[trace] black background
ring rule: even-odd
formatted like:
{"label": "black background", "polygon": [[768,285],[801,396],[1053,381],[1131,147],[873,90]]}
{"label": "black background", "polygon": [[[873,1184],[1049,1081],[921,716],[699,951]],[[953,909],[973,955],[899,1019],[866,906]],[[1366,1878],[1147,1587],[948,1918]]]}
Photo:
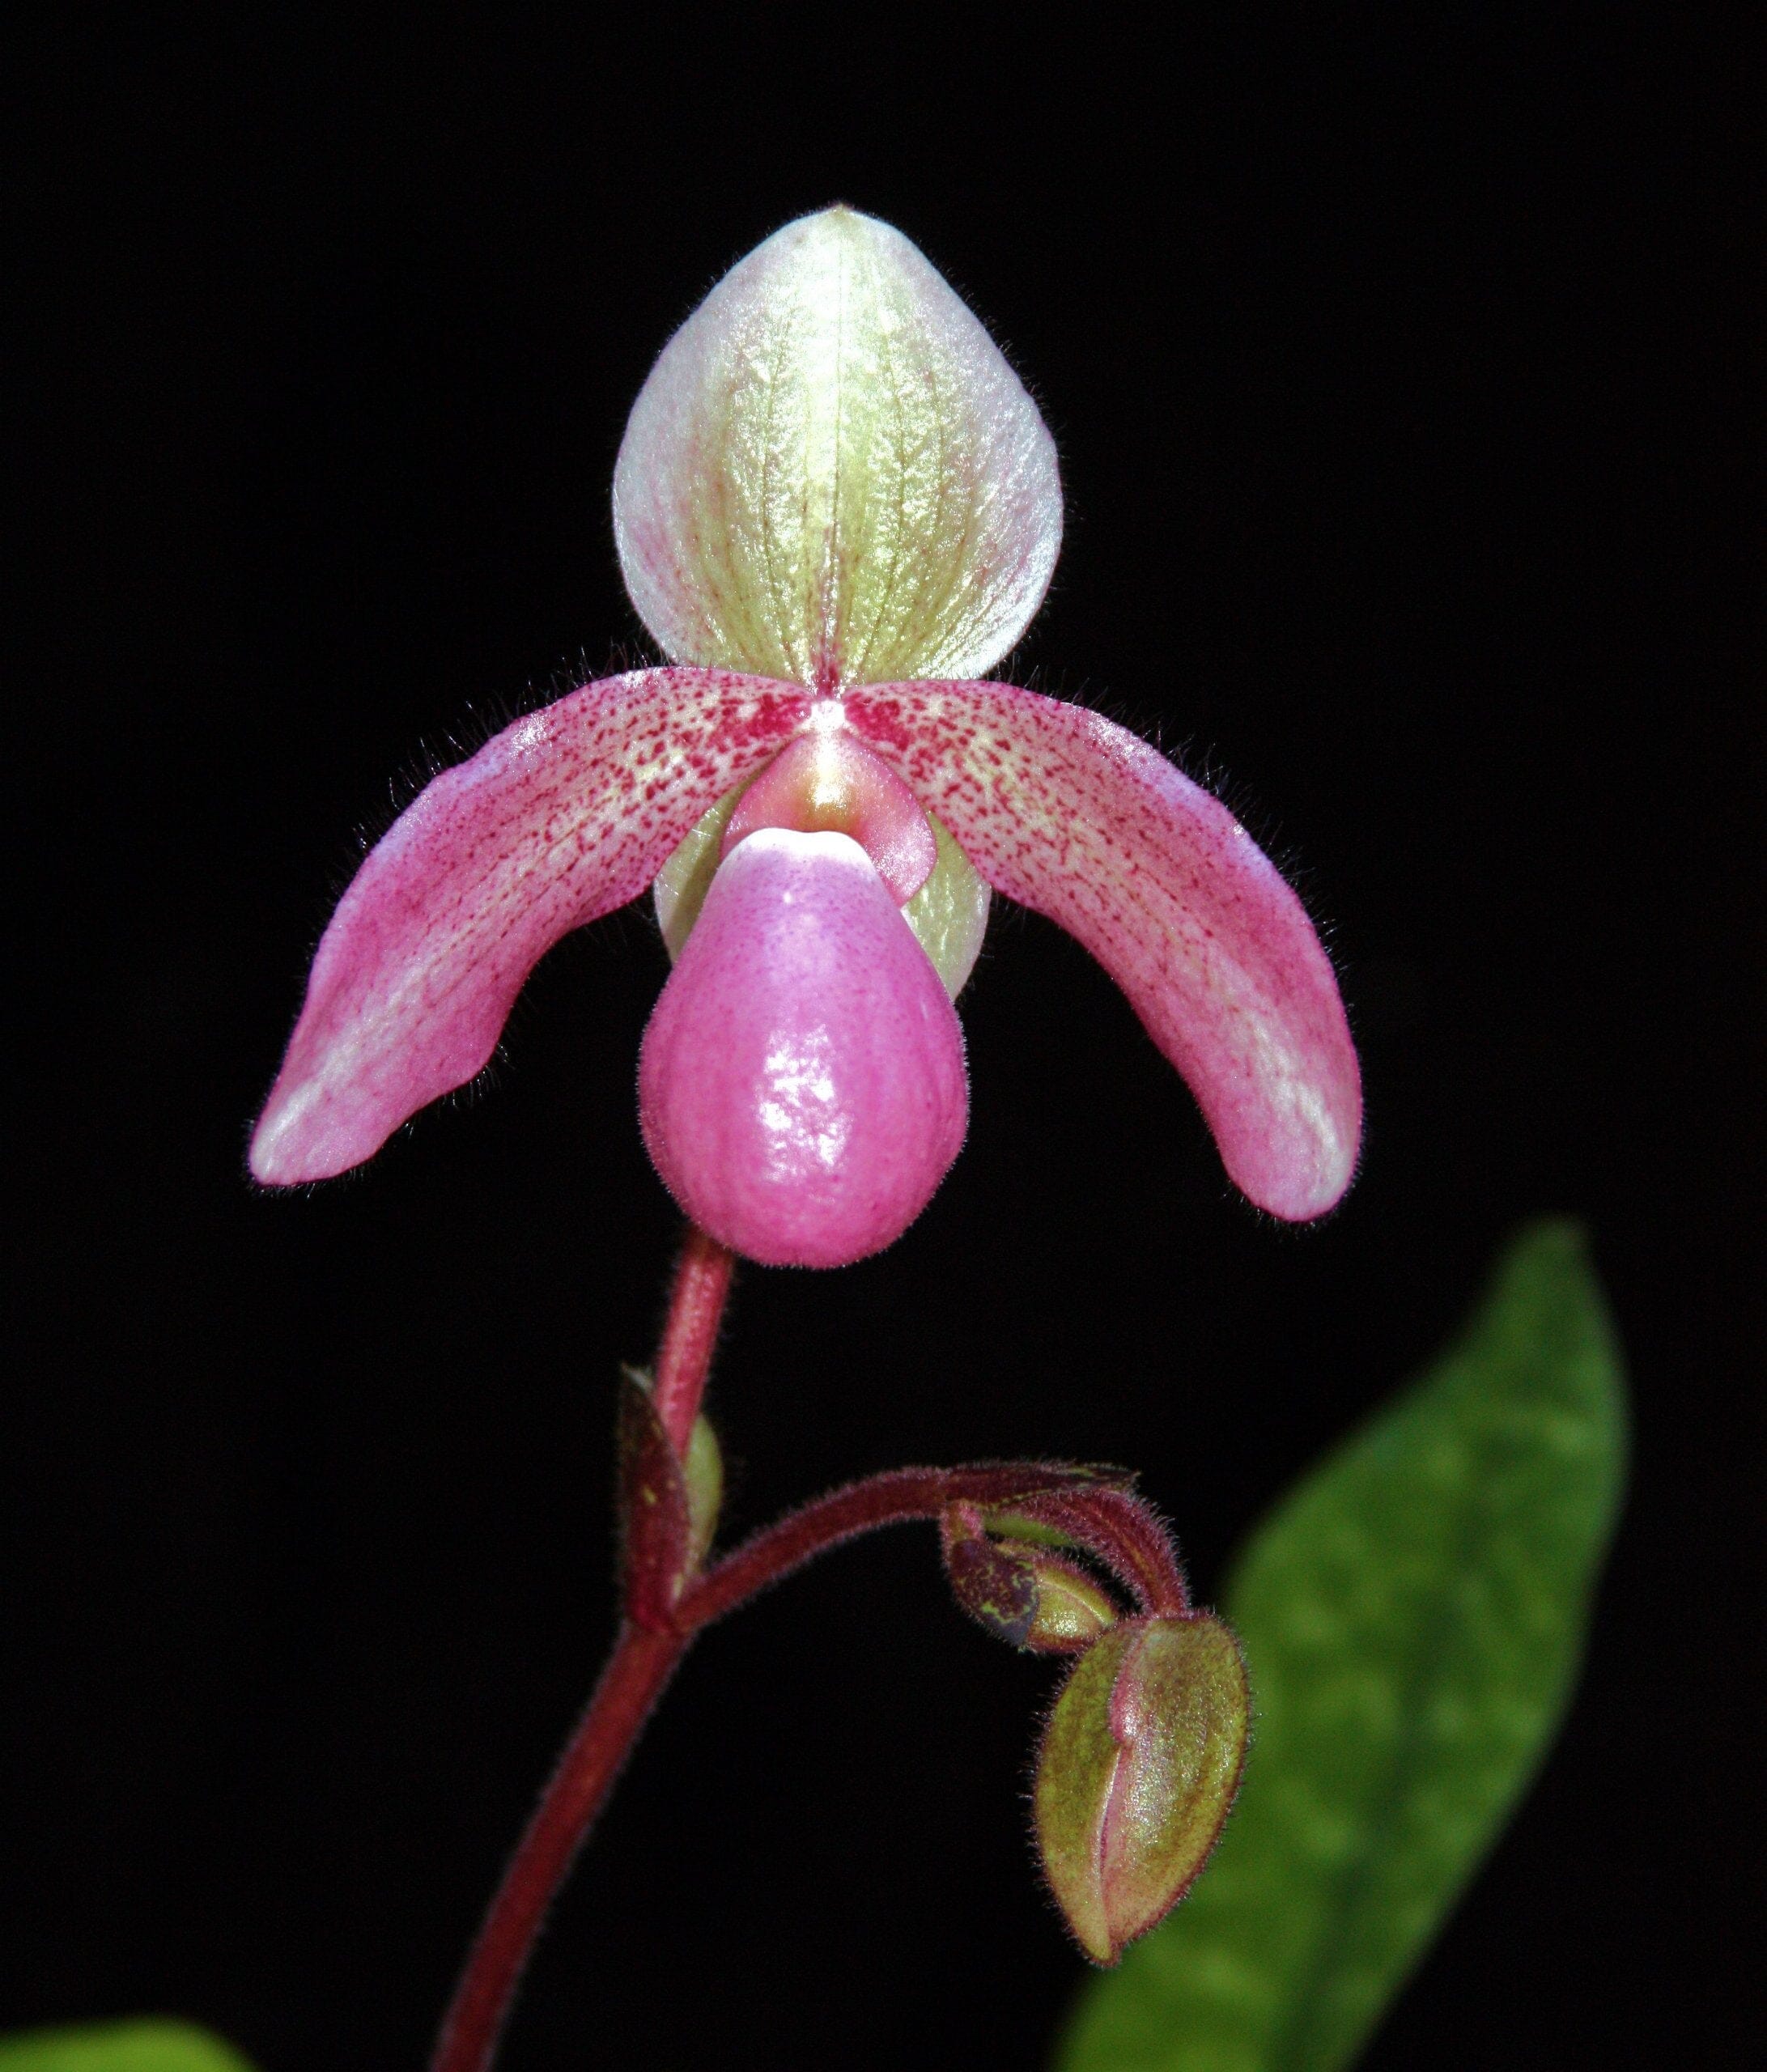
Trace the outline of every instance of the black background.
{"label": "black background", "polygon": [[[745,1274],[714,1388],[741,1529],[835,1480],[903,1462],[1039,1452],[1138,1464],[1208,1593],[1258,1510],[1443,1341],[1517,1221],[1541,1209],[1586,1216],[1636,1371],[1637,1478],[1575,1713],[1530,1802],[1391,2018],[1368,2064],[1519,2068],[1744,2062],[1760,1855],[1740,1845],[1760,1739],[1744,1675],[1760,1619],[1741,1565],[1761,1462],[1756,845],[1761,712],[1753,225],[1742,181],[1754,104],[1736,57],[1631,7],[1394,17],[1342,6],[1262,29],[1115,42],[1102,16],[1056,28],[669,14],[545,32],[442,6],[401,40],[251,21],[15,28],[14,142],[24,136],[23,577],[11,717],[18,1289],[6,1400],[1,2025],[165,2007],[214,2023],[274,2072],[417,2065],[477,1914],[610,1635],[610,1420],[615,1362],[649,1352],[675,1227],[634,1127],[634,1058],[665,960],[642,908],[563,945],[528,988],[488,1093],[426,1115],[356,1182],[274,1199],[247,1186],[242,1152],[332,898],[412,778],[527,703],[647,651],[615,570],[606,489],[626,411],[661,343],[723,269],[790,215],[840,197],[894,222],[968,295],[1035,388],[1062,448],[1070,525],[1056,586],[1013,671],[1104,704],[1221,784],[1328,928],[1363,1054],[1370,1119],[1361,1182],[1324,1228],[1278,1229],[1231,1195],[1187,1098],[1102,974],[1048,925],[1000,911],[965,1008],[975,1103],[970,1144],[928,1213],[888,1255],[838,1275]],[[707,1639],[674,1688],[556,1916],[507,2048],[508,2066],[1034,2066],[1081,1975],[1032,1875],[1021,1792],[1047,1669],[990,1645],[944,1599],[927,1535],[847,1552]]]}

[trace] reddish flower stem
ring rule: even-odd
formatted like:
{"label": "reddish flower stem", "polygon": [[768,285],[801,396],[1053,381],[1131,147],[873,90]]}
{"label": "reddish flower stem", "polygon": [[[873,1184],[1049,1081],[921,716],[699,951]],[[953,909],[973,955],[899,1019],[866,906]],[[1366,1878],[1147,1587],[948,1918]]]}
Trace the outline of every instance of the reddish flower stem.
{"label": "reddish flower stem", "polygon": [[659,1417],[677,1454],[684,1456],[699,1411],[732,1278],[733,1254],[695,1225],[690,1224],[677,1272],[653,1381],[653,1399]]}
{"label": "reddish flower stem", "polygon": [[[652,1709],[693,1637],[691,1626],[660,1631],[627,1618],[593,1694],[554,1770],[493,1899],[447,2011],[431,2061],[431,2072],[482,2072],[490,2064],[516,1990],[548,1908],[605,1800]],[[673,1282],[652,1386],[658,1416],[677,1455],[684,1456],[699,1408],[731,1280],[734,1258],[728,1250],[690,1223]]]}
{"label": "reddish flower stem", "polygon": [[624,1624],[589,1705],[570,1739],[502,1880],[466,1964],[443,2024],[431,2062],[432,2072],[480,2072],[489,2066],[517,1985],[550,1903],[585,1840],[651,1710],[691,1638],[687,1633],[654,1632]]}
{"label": "reddish flower stem", "polygon": [[829,1492],[766,1528],[690,1584],[674,1607],[676,1620],[697,1632],[829,1549],[864,1533],[895,1522],[937,1519],[950,1503],[1023,1509],[1066,1531],[1101,1560],[1147,1611],[1180,1616],[1190,1608],[1182,1576],[1157,1526],[1126,1490],[1077,1475],[1074,1470],[1038,1463],[1002,1463],[948,1469],[911,1468],[881,1474]]}

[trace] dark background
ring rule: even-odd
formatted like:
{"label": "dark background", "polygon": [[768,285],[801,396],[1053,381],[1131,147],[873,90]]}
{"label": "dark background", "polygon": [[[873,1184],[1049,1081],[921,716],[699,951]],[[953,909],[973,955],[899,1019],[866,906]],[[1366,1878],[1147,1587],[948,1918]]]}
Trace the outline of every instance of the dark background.
{"label": "dark background", "polygon": [[[1327,926],[1364,1056],[1370,1122],[1361,1182],[1326,1227],[1278,1229],[1231,1195],[1187,1098],[1101,972],[1047,924],[1000,911],[965,1008],[975,1101],[970,1145],[928,1214],[888,1255],[834,1276],[748,1272],[714,1386],[741,1529],[836,1479],[906,1461],[1040,1452],[1137,1463],[1208,1593],[1259,1509],[1444,1340],[1517,1221],[1542,1209],[1586,1216],[1636,1374],[1637,1477],[1575,1713],[1535,1793],[1373,2049],[1371,2067],[1732,2065],[1747,2060],[1760,1854],[1740,1845],[1760,1739],[1744,1679],[1760,1618],[1742,1559],[1760,1478],[1758,871],[1757,228],[1743,180],[1755,104],[1738,57],[1630,7],[1397,19],[1345,6],[1159,45],[947,19],[924,38],[856,15],[808,28],[658,11],[549,33],[443,6],[401,41],[253,21],[15,28],[9,134],[23,143],[22,576],[11,692],[16,1276],[3,1450],[6,1680],[0,2026],[164,2007],[210,2021],[274,2072],[418,2066],[469,1931],[610,1634],[610,1421],[616,1361],[649,1352],[675,1227],[634,1127],[635,1053],[665,960],[642,907],[567,942],[529,986],[488,1094],[425,1115],[358,1181],[284,1199],[253,1194],[241,1158],[332,898],[414,774],[557,688],[647,652],[616,572],[606,492],[626,411],[661,343],[723,269],[790,215],[841,197],[897,223],[970,297],[1036,388],[1063,452],[1070,528],[1054,592],[1013,669],[1154,732],[1225,789]],[[557,1914],[508,2046],[508,2066],[1034,2066],[1081,1975],[1032,1874],[1021,1793],[1047,1669],[990,1645],[944,1599],[926,1534],[850,1550],[709,1637],[688,1663]]]}

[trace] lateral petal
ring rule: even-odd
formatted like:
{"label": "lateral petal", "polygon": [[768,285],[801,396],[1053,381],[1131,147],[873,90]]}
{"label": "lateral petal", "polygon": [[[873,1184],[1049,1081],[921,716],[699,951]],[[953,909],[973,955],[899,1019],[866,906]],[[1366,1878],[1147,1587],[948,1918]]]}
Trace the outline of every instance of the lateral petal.
{"label": "lateral petal", "polygon": [[1332,1208],[1351,1182],[1359,1146],[1361,1106],[1359,1068],[1332,968],[1298,899],[1227,809],[1137,737],[1086,709],[1002,684],[971,681],[872,686],[848,691],[843,708],[852,730],[898,769],[992,887],[1066,928],[1105,966],[1200,1102],[1231,1178],[1255,1204],[1287,1221],[1306,1221]]}
{"label": "lateral petal", "polygon": [[251,1171],[263,1183],[285,1186],[333,1176],[366,1160],[403,1121],[436,1097],[471,1080],[488,1060],[517,991],[541,956],[565,933],[643,893],[683,835],[721,794],[779,749],[804,720],[809,700],[798,686],[715,670],[660,668],[593,682],[503,730],[469,759],[432,781],[367,858],[338,907],[316,952],[302,1011],[250,1147]]}

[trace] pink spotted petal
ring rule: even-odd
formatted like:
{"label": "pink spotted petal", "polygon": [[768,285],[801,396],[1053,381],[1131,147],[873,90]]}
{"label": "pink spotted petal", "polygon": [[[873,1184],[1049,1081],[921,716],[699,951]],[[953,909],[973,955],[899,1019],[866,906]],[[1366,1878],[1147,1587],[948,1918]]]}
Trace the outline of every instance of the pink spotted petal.
{"label": "pink spotted petal", "polygon": [[262,1182],[282,1186],[336,1175],[368,1158],[402,1122],[440,1094],[468,1082],[486,1064],[517,991],[541,955],[565,933],[643,893],[684,834],[722,793],[777,751],[801,722],[810,701],[796,686],[715,671],[663,668],[594,682],[503,730],[468,761],[433,780],[365,860],[321,940],[299,1019],[250,1147],[251,1171]]}
{"label": "pink spotted petal", "polygon": [[967,1124],[967,1090],[961,1030],[944,986],[862,849],[846,834],[767,828],[752,834],[724,860],[645,1033],[639,1073],[641,1127],[658,1171],[688,1216],[724,1243],[764,1263],[833,1267],[866,1256],[891,1243],[920,1212],[960,1149]]}
{"label": "pink spotted petal", "polygon": [[1228,810],[1141,740],[1087,710],[1000,683],[904,683],[852,690],[843,702],[849,725],[900,771],[992,887],[1060,923],[1103,964],[1198,1099],[1232,1178],[1255,1204],[1286,1220],[1303,1221],[1329,1210],[1349,1186],[1358,1153],[1361,1106],[1359,1070],[1333,971],[1298,898]]}

